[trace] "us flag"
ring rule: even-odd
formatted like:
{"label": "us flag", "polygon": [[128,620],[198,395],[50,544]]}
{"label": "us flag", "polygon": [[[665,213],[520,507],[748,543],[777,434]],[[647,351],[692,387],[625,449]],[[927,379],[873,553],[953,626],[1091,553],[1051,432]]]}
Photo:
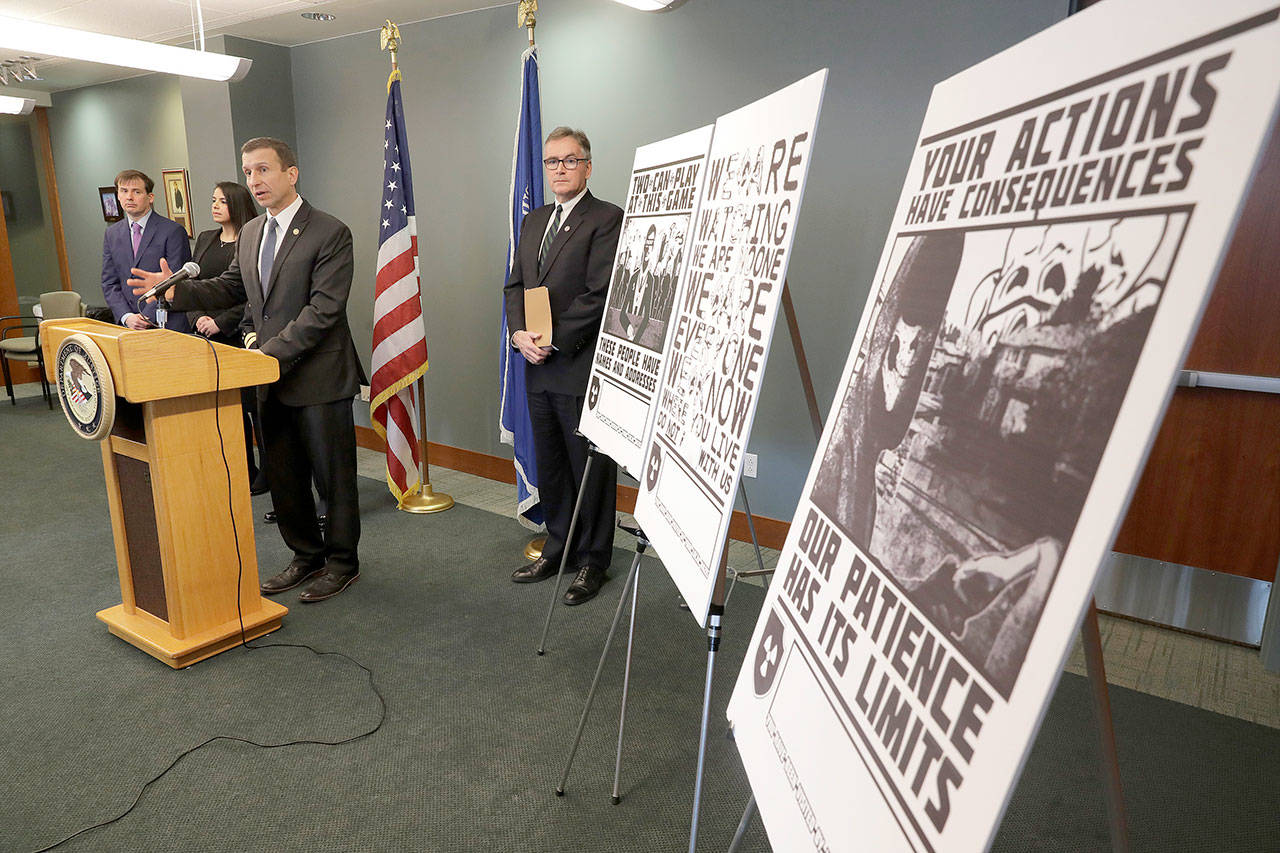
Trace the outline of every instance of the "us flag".
{"label": "us flag", "polygon": [[384,136],[384,169],[375,294],[371,391],[371,417],[374,428],[385,441],[387,482],[400,507],[405,498],[420,492],[422,486],[419,466],[420,448],[416,431],[418,402],[415,381],[427,371],[428,361],[419,284],[417,238],[409,156],[399,76],[397,72],[389,83]]}

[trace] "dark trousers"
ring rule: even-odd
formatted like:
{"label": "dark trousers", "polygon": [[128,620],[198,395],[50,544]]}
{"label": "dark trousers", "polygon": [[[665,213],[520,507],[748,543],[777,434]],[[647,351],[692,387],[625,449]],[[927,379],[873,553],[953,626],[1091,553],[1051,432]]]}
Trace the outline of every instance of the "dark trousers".
{"label": "dark trousers", "polygon": [[[241,397],[246,446],[246,456],[248,464],[248,476],[251,486],[258,475],[265,447],[265,440],[261,430],[261,420],[258,413],[257,389],[254,385],[241,388]],[[255,442],[257,450],[255,455]]]}
{"label": "dark trousers", "polygon": [[[281,536],[297,558],[316,565],[322,564],[334,574],[349,575],[359,570],[358,549],[360,526],[356,473],[355,436],[351,401],[347,399],[309,406],[287,406],[270,393],[261,405],[262,430],[266,444],[263,460]],[[313,477],[327,506],[328,524],[323,535],[320,530],[311,487]]]}
{"label": "dark trousers", "polygon": [[585,491],[572,545],[570,549],[568,566],[574,568],[589,564],[608,569],[611,560],[616,501],[616,464],[607,455],[597,454],[593,463],[589,482],[582,484],[588,449],[587,439],[575,435],[584,400],[582,396],[530,391],[527,395],[535,448],[539,495],[547,530],[547,540],[541,553],[556,564],[561,560],[580,487]]}

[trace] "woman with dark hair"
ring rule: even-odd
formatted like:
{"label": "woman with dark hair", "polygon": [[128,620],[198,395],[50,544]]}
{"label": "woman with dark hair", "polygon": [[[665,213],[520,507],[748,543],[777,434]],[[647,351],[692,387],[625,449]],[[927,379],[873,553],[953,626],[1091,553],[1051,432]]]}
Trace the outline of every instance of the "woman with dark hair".
{"label": "woman with dark hair", "polygon": [[[220,227],[201,232],[196,239],[193,259],[200,267],[200,278],[214,278],[226,271],[235,255],[236,242],[243,226],[257,214],[252,196],[244,186],[231,180],[215,184],[211,201],[211,217]],[[243,319],[246,302],[211,314],[200,311],[187,312],[187,318],[196,332],[216,342],[238,347],[242,344],[239,327]],[[242,388],[242,401],[245,412],[246,447],[252,495],[267,491],[267,483],[254,459],[252,436],[256,436],[259,449],[264,446],[257,414],[256,388]]]}

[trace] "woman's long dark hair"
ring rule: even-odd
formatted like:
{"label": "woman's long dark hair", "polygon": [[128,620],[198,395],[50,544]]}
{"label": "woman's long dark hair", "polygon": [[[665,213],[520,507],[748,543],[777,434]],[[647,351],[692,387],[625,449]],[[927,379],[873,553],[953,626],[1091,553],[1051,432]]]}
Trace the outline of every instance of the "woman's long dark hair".
{"label": "woman's long dark hair", "polygon": [[232,181],[224,181],[216,183],[215,188],[221,190],[227,202],[230,219],[230,223],[234,226],[237,236],[245,224],[258,214],[251,194],[242,184]]}

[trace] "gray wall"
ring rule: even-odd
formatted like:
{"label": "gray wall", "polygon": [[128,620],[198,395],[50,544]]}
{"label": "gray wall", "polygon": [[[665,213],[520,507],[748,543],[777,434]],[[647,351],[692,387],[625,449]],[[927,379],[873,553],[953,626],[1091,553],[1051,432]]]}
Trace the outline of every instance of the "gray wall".
{"label": "gray wall", "polygon": [[[239,179],[241,173],[232,120],[232,98],[229,84],[192,78],[181,78],[180,84],[188,158],[189,180],[193,198],[191,207],[194,213],[194,229],[196,233],[215,227],[208,209],[213,185],[221,181]],[[208,49],[214,52],[224,52],[222,36],[209,39]]]}
{"label": "gray wall", "polygon": [[239,145],[249,139],[260,136],[271,136],[288,141],[296,138],[295,115],[290,50],[282,47],[230,36],[220,38],[221,52],[251,59],[253,64],[248,75],[240,82],[228,84],[235,143],[235,162],[239,164]]}
{"label": "gray wall", "polygon": [[38,166],[34,116],[5,116],[0,119],[0,187],[12,204],[12,213],[6,215],[6,225],[14,273],[16,294],[25,300],[46,291],[62,289],[49,214],[42,167]]}
{"label": "gray wall", "polygon": [[[1066,14],[1067,0],[974,0],[970,2],[851,0],[691,0],[670,13],[644,14],[601,0],[561,0],[545,5],[538,25],[544,130],[561,123],[580,126],[591,135],[595,160],[591,187],[598,196],[622,203],[634,147],[698,126],[824,66],[831,70],[789,276],[821,407],[829,406],[866,296],[933,84],[1054,23]],[[510,6],[403,26],[402,67],[412,150],[431,364],[427,379],[431,439],[485,453],[506,454],[497,439],[497,340],[512,142],[519,90],[518,61],[526,40]],[[357,275],[348,312],[366,363],[369,355],[384,92],[388,63],[375,32],[296,48],[292,52],[297,139],[307,199],[347,221],[355,234]],[[789,520],[815,448],[784,323],[779,322],[749,449],[759,454],[760,478],[752,485],[753,511]]]}
{"label": "gray wall", "polygon": [[[181,92],[177,78],[149,75],[55,94],[50,112],[50,131],[73,288],[90,304],[104,305],[100,285],[104,223],[96,187],[111,185],[117,172],[128,167],[141,170],[156,180],[156,205],[161,213],[166,210],[160,183],[162,169],[187,167],[187,149]],[[196,205],[196,223],[209,222]],[[193,187],[196,199],[202,199],[202,192]]]}

